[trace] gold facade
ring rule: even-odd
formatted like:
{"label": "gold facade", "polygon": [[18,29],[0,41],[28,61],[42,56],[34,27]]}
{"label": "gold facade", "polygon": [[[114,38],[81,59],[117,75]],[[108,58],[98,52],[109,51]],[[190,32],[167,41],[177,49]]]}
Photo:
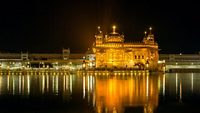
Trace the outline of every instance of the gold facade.
{"label": "gold facade", "polygon": [[157,69],[157,65],[159,57],[158,52],[158,45],[154,40],[154,36],[151,32],[151,27],[149,34],[146,35],[146,32],[144,38],[142,42],[136,43],[130,43],[124,42],[124,35],[122,35],[116,32],[114,27],[112,32],[108,35],[104,35],[100,30],[99,28],[99,32],[95,35],[96,40],[94,45],[93,50],[96,56],[96,68],[131,68],[150,69]]}

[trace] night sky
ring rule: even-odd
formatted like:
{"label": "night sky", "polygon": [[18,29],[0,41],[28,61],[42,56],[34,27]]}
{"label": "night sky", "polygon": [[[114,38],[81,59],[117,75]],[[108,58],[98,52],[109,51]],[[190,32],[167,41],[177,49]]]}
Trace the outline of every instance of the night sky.
{"label": "night sky", "polygon": [[190,0],[186,2],[179,0],[161,0],[160,2],[151,0],[65,0],[61,1],[57,0],[53,1],[54,0],[5,0],[0,2],[0,52],[18,52],[22,51],[37,52],[61,52],[62,48],[70,48],[72,53],[85,52],[92,44],[94,40],[94,35],[97,30],[97,26],[102,26],[103,33],[104,32],[110,33],[113,24],[117,25],[117,31],[124,34],[127,42],[141,41],[144,35],[144,30],[148,29],[151,25],[155,34],[155,40],[159,43],[160,53],[198,53],[200,50],[200,3]]}

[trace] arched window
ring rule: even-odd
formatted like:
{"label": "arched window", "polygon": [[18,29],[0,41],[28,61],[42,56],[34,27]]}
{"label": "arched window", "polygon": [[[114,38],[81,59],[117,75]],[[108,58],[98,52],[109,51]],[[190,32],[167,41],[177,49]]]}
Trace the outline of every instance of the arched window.
{"label": "arched window", "polygon": [[144,59],[144,56],[142,54],[142,59]]}

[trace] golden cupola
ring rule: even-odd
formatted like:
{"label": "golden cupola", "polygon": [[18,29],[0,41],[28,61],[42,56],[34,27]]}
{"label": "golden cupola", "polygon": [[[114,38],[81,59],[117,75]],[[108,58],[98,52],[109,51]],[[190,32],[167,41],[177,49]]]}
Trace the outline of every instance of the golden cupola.
{"label": "golden cupola", "polygon": [[110,43],[115,43],[119,42],[120,43],[124,42],[124,35],[122,35],[116,32],[116,26],[111,27],[113,28],[113,30],[110,34],[105,36],[105,42]]}

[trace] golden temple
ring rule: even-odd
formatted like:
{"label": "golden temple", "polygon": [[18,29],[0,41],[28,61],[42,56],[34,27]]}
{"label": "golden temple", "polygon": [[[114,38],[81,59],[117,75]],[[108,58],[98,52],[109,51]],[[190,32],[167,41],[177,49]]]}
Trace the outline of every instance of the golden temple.
{"label": "golden temple", "polygon": [[125,42],[124,35],[120,34],[116,31],[116,26],[113,26],[113,31],[109,34],[104,34],[100,29],[100,27],[98,27],[98,32],[95,36],[95,42],[93,46],[93,51],[95,55],[95,67],[98,69],[104,68],[113,69],[135,69],[133,68],[142,69],[157,70],[158,66],[158,61],[159,57],[158,52],[158,45],[155,41],[154,38],[154,34],[152,33],[152,29],[150,26],[148,34],[146,31],[142,42],[136,43]]}

